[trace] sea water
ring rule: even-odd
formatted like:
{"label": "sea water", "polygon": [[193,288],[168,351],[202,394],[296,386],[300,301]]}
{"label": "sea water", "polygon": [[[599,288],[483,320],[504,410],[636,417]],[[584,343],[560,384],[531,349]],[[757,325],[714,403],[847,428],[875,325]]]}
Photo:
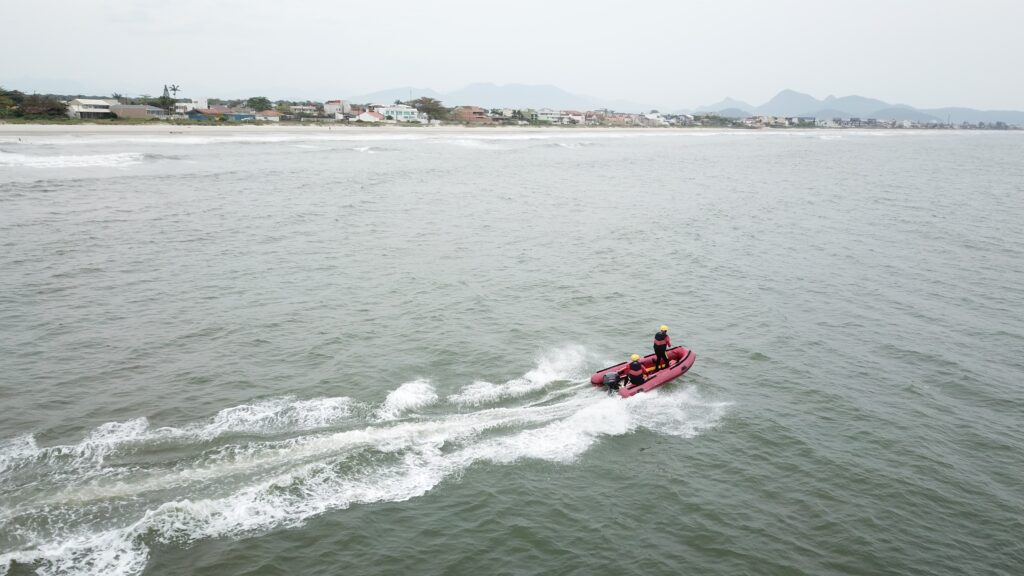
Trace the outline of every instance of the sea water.
{"label": "sea water", "polygon": [[[1024,134],[983,132],[743,131],[307,131],[0,136],[0,574],[863,574],[1019,574],[1024,572],[1024,304]],[[688,375],[654,392],[623,400],[590,387],[589,374],[649,348],[659,324],[698,355]]]}

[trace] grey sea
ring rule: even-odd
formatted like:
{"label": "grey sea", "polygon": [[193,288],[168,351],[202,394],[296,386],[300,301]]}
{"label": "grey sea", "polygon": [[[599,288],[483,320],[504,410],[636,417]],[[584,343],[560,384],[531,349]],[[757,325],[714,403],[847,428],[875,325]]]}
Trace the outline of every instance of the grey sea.
{"label": "grey sea", "polygon": [[[0,135],[0,575],[541,575],[1021,575],[1024,560],[1024,133],[869,131],[307,130]],[[649,349],[659,324],[698,356],[691,372],[662,388],[627,400],[590,386],[589,374]]]}

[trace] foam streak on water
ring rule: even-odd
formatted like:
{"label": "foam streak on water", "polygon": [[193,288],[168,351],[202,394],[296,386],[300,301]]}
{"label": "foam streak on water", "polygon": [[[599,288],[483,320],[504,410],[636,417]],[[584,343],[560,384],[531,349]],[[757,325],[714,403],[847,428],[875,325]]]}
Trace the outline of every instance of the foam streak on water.
{"label": "foam streak on water", "polygon": [[[602,437],[622,435],[641,427],[686,438],[718,421],[726,405],[702,401],[693,391],[649,395],[641,400],[629,401],[579,388],[566,378],[578,372],[582,349],[575,347],[546,355],[538,366],[516,382],[555,384],[574,390],[560,400],[486,407],[488,400],[475,395],[476,412],[413,414],[438,400],[431,384],[423,379],[407,383],[393,390],[379,407],[369,411],[370,420],[348,422],[350,401],[343,398],[312,400],[279,399],[221,410],[212,421],[150,431],[145,418],[101,425],[77,445],[40,448],[29,438],[16,439],[2,446],[6,494],[0,527],[13,538],[6,544],[16,550],[0,555],[0,575],[14,562],[37,564],[41,574],[138,574],[147,564],[149,541],[184,544],[201,539],[241,536],[301,525],[308,517],[358,504],[402,501],[421,496],[445,480],[480,462],[510,465],[527,458],[570,464]],[[178,441],[181,454],[173,463],[134,458],[129,472],[118,459],[142,455],[169,440]],[[290,432],[294,437],[278,441],[259,439],[275,432]],[[78,474],[50,475],[51,470],[71,466]],[[520,397],[530,392],[520,386],[510,395]],[[109,518],[110,509],[121,510],[121,518]],[[663,425],[685,420],[687,428]],[[344,424],[344,430],[314,432]],[[207,442],[224,440],[211,452]]]}

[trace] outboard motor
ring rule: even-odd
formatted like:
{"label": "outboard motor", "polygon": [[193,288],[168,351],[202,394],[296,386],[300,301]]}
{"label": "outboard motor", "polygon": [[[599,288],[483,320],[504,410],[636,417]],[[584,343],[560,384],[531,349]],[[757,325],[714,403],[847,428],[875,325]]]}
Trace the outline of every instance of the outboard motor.
{"label": "outboard motor", "polygon": [[604,374],[602,378],[602,383],[606,386],[611,390],[618,390],[619,386],[620,375],[616,372],[612,371]]}

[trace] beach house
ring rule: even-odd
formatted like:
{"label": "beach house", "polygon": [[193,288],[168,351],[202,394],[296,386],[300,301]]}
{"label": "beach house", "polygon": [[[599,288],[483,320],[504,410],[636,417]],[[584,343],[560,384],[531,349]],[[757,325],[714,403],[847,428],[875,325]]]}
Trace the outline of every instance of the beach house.
{"label": "beach house", "polygon": [[325,115],[334,117],[340,119],[339,115],[351,114],[352,108],[349,102],[342,100],[329,100],[324,103],[323,111]]}
{"label": "beach house", "polygon": [[114,99],[95,99],[77,98],[67,102],[67,115],[72,118],[88,119],[108,118],[112,117],[111,106],[120,104],[118,100]]}
{"label": "beach house", "polygon": [[397,122],[418,122],[423,123],[427,121],[426,116],[421,114],[413,107],[403,104],[395,104],[393,105],[374,106],[374,111]]}
{"label": "beach house", "polygon": [[166,111],[160,108],[148,105],[126,105],[116,104],[109,107],[110,112],[118,118],[135,119],[166,119],[167,115]]}

